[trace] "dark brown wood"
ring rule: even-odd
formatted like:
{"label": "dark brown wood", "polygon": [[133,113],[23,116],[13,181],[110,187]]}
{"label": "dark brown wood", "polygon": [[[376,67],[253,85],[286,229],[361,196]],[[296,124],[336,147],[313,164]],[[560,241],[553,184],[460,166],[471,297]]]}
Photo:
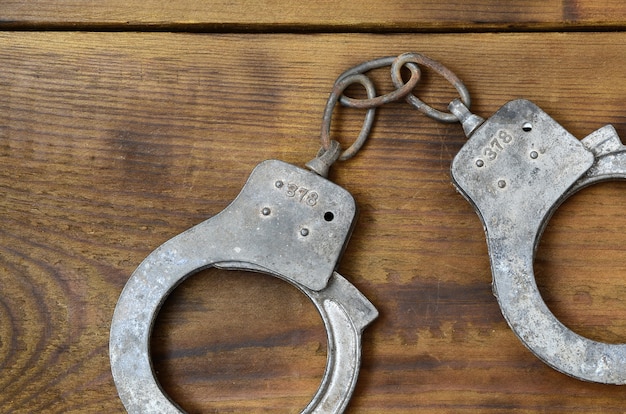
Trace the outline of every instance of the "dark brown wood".
{"label": "dark brown wood", "polygon": [[[108,358],[108,333],[115,302],[132,271],[150,251],[171,237],[222,210],[237,195],[253,166],[272,157],[302,165],[316,154],[322,109],[336,75],[362,60],[411,50],[422,52],[446,64],[464,80],[472,92],[475,112],[486,117],[510,99],[525,97],[537,103],[579,138],[610,122],[626,137],[623,33],[412,34],[388,36],[362,34],[274,35],[73,32],[0,32],[0,218],[0,412],[123,412],[111,377]],[[459,126],[431,121],[401,102],[380,109],[372,137],[358,157],[333,168],[331,178],[353,194],[361,210],[358,225],[338,270],[375,303],[382,316],[365,332],[362,370],[349,413],[539,412],[622,412],[624,388],[580,382],[552,370],[527,351],[504,322],[491,291],[489,263],[481,223],[469,204],[451,187],[449,163],[465,141]],[[313,305],[292,286],[268,276],[211,269],[190,277],[168,298],[156,324],[153,338],[154,364],[165,390],[189,412],[298,412],[315,391],[322,376],[326,357],[326,335]],[[625,258],[624,184],[609,183],[592,187],[569,199],[551,220],[537,255],[538,284],[550,308],[570,327],[592,338],[618,342],[626,341]],[[334,122],[334,135],[346,146],[358,130],[362,111],[342,110]],[[434,75],[426,75],[420,94],[441,107],[455,95],[453,90]],[[384,75],[380,73],[380,91],[390,90]]]}
{"label": "dark brown wood", "polygon": [[626,24],[626,13],[621,0],[532,0],[521,2],[504,2],[496,0],[446,1],[428,0],[422,1],[400,0],[337,0],[305,3],[286,0],[221,0],[217,1],[183,0],[172,2],[153,0],[138,2],[119,0],[104,0],[87,4],[79,0],[37,0],[26,3],[20,0],[4,0],[0,12],[0,28],[71,28],[154,29],[214,31],[322,31],[420,31],[533,30],[610,29],[623,28]]}

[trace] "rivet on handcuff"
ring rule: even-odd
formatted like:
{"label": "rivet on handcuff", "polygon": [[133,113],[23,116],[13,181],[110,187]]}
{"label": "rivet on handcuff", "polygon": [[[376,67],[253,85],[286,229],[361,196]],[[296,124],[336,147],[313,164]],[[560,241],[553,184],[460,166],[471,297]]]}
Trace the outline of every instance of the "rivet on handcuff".
{"label": "rivet on handcuff", "polygon": [[[626,179],[626,148],[611,125],[604,126],[581,140],[577,139],[533,103],[524,99],[508,102],[487,120],[471,113],[469,92],[457,76],[440,64],[420,54],[406,53],[397,57],[386,57],[361,64],[339,76],[354,76],[374,68],[391,65],[391,79],[397,90],[383,98],[357,100],[341,97],[342,105],[362,108],[371,108],[402,98],[430,117],[443,122],[460,122],[469,140],[455,157],[451,167],[452,181],[460,193],[473,205],[482,221],[485,230],[493,276],[493,290],[506,321],[522,342],[539,358],[554,369],[582,380],[612,384],[626,384],[626,344],[610,344],[591,340],[575,333],[559,321],[547,307],[540,294],[533,273],[534,255],[542,233],[551,216],[563,201],[582,188],[601,181]],[[461,98],[450,102],[449,113],[436,110],[406,91],[407,87],[400,76],[402,67],[411,63],[433,70],[441,75],[455,87]]]}
{"label": "rivet on handcuff", "polygon": [[[155,378],[150,358],[150,336],[153,323],[162,304],[170,292],[189,275],[209,267],[249,270],[273,275],[294,285],[312,301],[321,315],[326,329],[328,345],[326,369],[319,389],[302,413],[341,413],[348,404],[357,380],[361,358],[361,340],[363,329],[378,316],[377,310],[356,288],[335,271],[355,224],[357,209],[353,198],[346,190],[326,179],[329,168],[340,156],[344,159],[350,158],[362,145],[370,130],[366,129],[348,151],[342,153],[337,141],[328,140],[332,111],[346,86],[355,82],[363,83],[372,98],[376,93],[368,78],[359,77],[342,86],[334,88],[326,108],[323,145],[317,157],[307,163],[308,171],[278,160],[264,161],[256,167],[236,199],[222,212],[169,240],[152,252],[133,273],[122,291],[114,312],[110,335],[110,358],[113,377],[121,399],[128,413],[181,413],[182,409],[165,395]],[[373,121],[373,109],[368,111],[366,126]]]}

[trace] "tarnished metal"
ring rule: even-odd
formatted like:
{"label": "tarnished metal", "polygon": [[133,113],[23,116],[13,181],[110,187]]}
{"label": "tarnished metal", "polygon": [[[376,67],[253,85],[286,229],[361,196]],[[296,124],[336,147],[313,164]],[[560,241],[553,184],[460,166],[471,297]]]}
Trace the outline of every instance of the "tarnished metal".
{"label": "tarnished metal", "polygon": [[517,100],[506,104],[472,133],[470,139],[452,162],[452,179],[457,188],[474,206],[484,225],[493,275],[493,289],[505,318],[512,329],[524,344],[543,361],[557,370],[583,380],[614,384],[626,384],[626,344],[609,344],[588,339],[575,333],[561,323],[546,306],[536,285],[533,270],[534,255],[543,230],[555,209],[570,195],[584,187],[600,181],[626,178],[626,150],[612,127],[607,126],[579,141],[534,104],[524,100]]}
{"label": "tarnished metal", "polygon": [[[457,116],[452,113],[446,113],[435,109],[428,105],[411,93],[419,82],[421,75],[420,65],[435,71],[452,84],[459,93],[461,101],[468,109],[471,103],[469,92],[461,80],[451,71],[441,64],[423,55],[415,53],[406,53],[399,56],[392,56],[375,59],[360,64],[342,73],[335,82],[324,111],[320,138],[323,149],[329,149],[331,144],[330,129],[333,112],[338,102],[345,106],[354,108],[367,109],[364,123],[357,139],[349,148],[342,152],[338,160],[346,160],[352,158],[360,149],[369,135],[373,124],[376,108],[399,100],[405,99],[418,110],[431,118],[444,122],[458,122]],[[386,94],[377,96],[374,84],[364,73],[387,66],[390,67],[391,79],[396,89]],[[366,89],[367,99],[359,99],[348,97],[343,94],[347,87],[359,82]],[[401,72],[402,68],[407,68],[412,76],[404,83]]]}
{"label": "tarnished metal", "polygon": [[[382,67],[391,65],[392,70],[400,70],[404,65],[408,68],[411,74],[409,81],[399,83],[394,90],[386,94],[366,99],[359,99],[351,98],[341,94],[340,103],[348,107],[366,109],[375,108],[404,98],[408,96],[416,86],[419,81],[421,76],[421,72],[418,66],[410,62],[403,62],[399,67],[397,64],[398,58],[384,58],[371,61],[361,69],[373,70]],[[357,69],[353,68],[348,75],[341,75],[347,78],[361,73],[357,72]],[[345,79],[340,76],[339,80]]]}
{"label": "tarnished metal", "polygon": [[[404,83],[401,76],[401,68],[406,65],[412,63],[424,66],[434,71],[443,77],[457,90],[464,105],[468,108],[471,106],[471,101],[469,91],[457,75],[452,72],[451,70],[440,63],[421,54],[417,53],[404,53],[394,60],[391,70],[392,81],[397,88],[400,88]],[[452,113],[446,113],[433,108],[412,94],[406,96],[406,100],[418,110],[433,119],[443,122],[451,123],[458,122],[458,118]]]}
{"label": "tarnished metal", "polygon": [[[330,149],[331,142],[330,131],[332,116],[335,107],[342,93],[351,85],[359,82],[366,90],[367,96],[371,99],[375,97],[376,93],[374,85],[370,79],[366,76],[361,74],[354,74],[338,79],[335,83],[327,102],[322,119],[322,125],[320,137],[322,147],[326,150]],[[369,136],[374,120],[375,112],[375,108],[369,108],[366,113],[363,125],[358,137],[350,147],[341,153],[339,160],[346,160],[351,158],[358,152]]]}
{"label": "tarnished metal", "polygon": [[317,156],[312,160],[306,163],[306,167],[312,171],[323,177],[327,177],[330,168],[335,161],[339,158],[341,154],[341,150],[340,145],[336,140],[332,140],[329,150],[322,147],[319,151]]}
{"label": "tarnished metal", "polygon": [[265,161],[255,168],[238,197],[222,212],[166,242],[149,255],[133,273],[122,292],[114,312],[110,338],[110,357],[113,376],[120,398],[129,413],[181,413],[182,409],[162,392],[152,370],[149,352],[151,328],[161,305],[172,290],[188,276],[207,267],[256,271],[279,277],[297,287],[316,305],[326,327],[328,342],[328,354],[326,370],[320,388],[302,413],[341,413],[345,409],[355,386],[360,365],[362,331],[378,314],[373,305],[352,285],[334,270],[337,265],[354,226],[356,206],[352,197],[347,191],[314,173],[280,161]]}
{"label": "tarnished metal", "polygon": [[470,112],[468,107],[461,101],[456,99],[449,104],[449,108],[451,112],[457,119],[461,124],[466,135],[469,137],[474,131],[477,128],[484,122],[483,118]]}

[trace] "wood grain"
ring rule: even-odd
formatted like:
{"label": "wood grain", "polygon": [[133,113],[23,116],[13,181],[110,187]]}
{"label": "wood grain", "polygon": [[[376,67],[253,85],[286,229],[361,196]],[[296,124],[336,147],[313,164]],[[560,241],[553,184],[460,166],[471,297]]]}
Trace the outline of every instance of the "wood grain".
{"label": "wood grain", "polygon": [[148,0],[137,2],[118,0],[104,0],[87,4],[80,0],[37,0],[26,3],[19,0],[3,0],[0,12],[0,29],[30,28],[67,29],[113,29],[140,30],[153,29],[183,31],[297,31],[318,32],[339,31],[418,32],[429,31],[524,30],[623,29],[626,24],[626,13],[621,0],[532,0],[521,2],[504,2],[496,0],[447,1],[425,0],[420,1],[396,0],[381,2],[377,0],[332,0],[305,3],[286,0],[218,0],[209,2],[196,0],[182,0],[171,2]]}
{"label": "wood grain", "polygon": [[[316,154],[321,114],[333,80],[346,68],[370,58],[415,50],[444,62],[466,82],[474,97],[473,111],[486,117],[510,99],[530,98],[580,138],[609,122],[626,135],[623,99],[626,95],[624,33],[411,34],[401,35],[341,34],[229,34],[5,32],[0,33],[0,218],[0,390],[0,412],[22,413],[123,412],[109,371],[108,332],[114,305],[131,272],[152,249],[171,237],[222,210],[237,195],[252,168],[264,159],[275,158],[301,165]],[[361,210],[358,225],[338,270],[376,305],[382,316],[365,332],[362,370],[349,413],[539,412],[623,412],[623,388],[581,382],[551,370],[526,350],[507,326],[490,291],[490,269],[481,224],[469,204],[450,186],[449,164],[465,140],[458,125],[443,125],[427,119],[399,102],[380,109],[371,140],[354,160],[335,166],[330,177],[353,194]],[[294,288],[268,276],[208,270],[186,280],[165,303],[153,335],[154,365],[167,392],[189,412],[298,412],[317,388],[325,366],[326,335],[312,304]],[[538,284],[550,308],[570,327],[593,338],[623,343],[626,338],[624,288],[624,184],[612,183],[592,187],[569,199],[550,222],[537,256]],[[362,112],[343,109],[334,121],[334,134],[345,146],[357,133]],[[442,107],[455,92],[436,76],[426,75],[419,94]],[[390,89],[381,72],[380,91]]]}

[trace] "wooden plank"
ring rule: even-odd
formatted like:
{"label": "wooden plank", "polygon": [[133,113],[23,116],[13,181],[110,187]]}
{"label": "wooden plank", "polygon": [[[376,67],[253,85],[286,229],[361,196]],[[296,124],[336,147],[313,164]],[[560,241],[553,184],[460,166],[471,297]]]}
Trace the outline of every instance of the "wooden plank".
{"label": "wooden plank", "polygon": [[617,28],[626,24],[626,6],[619,0],[596,1],[592,0],[571,0],[561,1],[531,0],[523,2],[504,2],[492,0],[452,1],[441,2],[433,0],[419,1],[395,0],[382,2],[378,0],[341,0],[303,3],[284,0],[247,0],[206,2],[195,0],[184,0],[173,2],[158,0],[133,1],[111,0],[90,3],[88,7],[81,0],[38,0],[27,3],[17,0],[3,1],[0,13],[0,28],[108,28],[145,29],[150,27],[172,30],[225,31],[274,31],[278,30],[287,31],[391,31],[474,30],[548,30],[593,27]]}
{"label": "wooden plank", "polygon": [[[320,118],[332,82],[342,70],[367,59],[415,49],[443,62],[465,81],[474,96],[473,111],[486,117],[507,101],[521,96],[533,100],[579,138],[610,122],[623,136],[626,129],[622,98],[626,95],[624,33],[424,35],[199,35],[155,33],[0,32],[0,157],[3,167],[0,171],[0,370],[0,406],[4,412],[123,412],[108,367],[108,332],[114,305],[131,272],[150,251],[169,238],[222,210],[237,194],[252,168],[263,159],[275,158],[301,165],[317,153]],[[449,162],[465,141],[459,126],[433,122],[401,102],[380,109],[373,134],[362,154],[334,168],[330,177],[353,193],[362,213],[339,270],[379,308],[381,316],[365,333],[361,375],[348,412],[440,413],[449,412],[623,412],[623,388],[582,382],[553,371],[525,349],[505,323],[490,289],[490,268],[480,221],[468,203],[450,186]],[[325,332],[311,303],[291,286],[267,276],[209,270],[188,278],[165,303],[153,335],[154,365],[167,392],[189,412],[242,411],[298,412],[314,392],[323,374],[326,349]],[[566,202],[551,221],[537,256],[538,284],[552,311],[571,327],[593,338],[624,343],[626,325],[624,246],[623,183],[592,186]],[[362,112],[345,110],[335,120],[334,134],[345,146],[357,133]],[[418,93],[441,107],[455,92],[435,76],[427,76]],[[379,73],[381,91],[389,90],[384,73]]]}

